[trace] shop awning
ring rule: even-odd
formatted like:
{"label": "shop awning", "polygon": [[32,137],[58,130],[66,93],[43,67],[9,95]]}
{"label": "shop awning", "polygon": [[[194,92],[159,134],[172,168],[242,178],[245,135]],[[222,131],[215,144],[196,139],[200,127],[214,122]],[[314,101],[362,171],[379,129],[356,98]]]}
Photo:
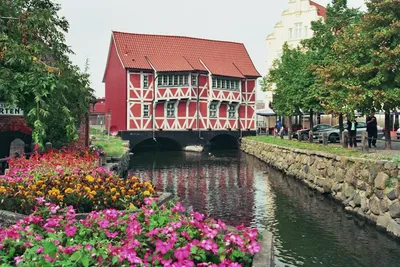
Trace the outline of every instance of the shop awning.
{"label": "shop awning", "polygon": [[266,108],[264,109],[256,110],[256,113],[257,115],[267,117],[276,116],[276,113],[270,108]]}

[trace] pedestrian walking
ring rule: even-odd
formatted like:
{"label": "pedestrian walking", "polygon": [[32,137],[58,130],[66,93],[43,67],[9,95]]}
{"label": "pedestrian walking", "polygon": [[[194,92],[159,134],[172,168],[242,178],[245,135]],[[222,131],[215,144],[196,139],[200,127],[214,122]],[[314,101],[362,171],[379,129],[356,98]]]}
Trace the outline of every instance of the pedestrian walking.
{"label": "pedestrian walking", "polygon": [[277,120],[277,122],[275,126],[275,134],[276,132],[275,138],[277,135],[278,137],[282,129],[282,122],[279,120]]}
{"label": "pedestrian walking", "polygon": [[371,147],[371,143],[376,149],[376,144],[378,131],[377,126],[377,120],[375,116],[375,112],[373,110],[371,113],[371,116],[367,118],[367,125],[368,141],[368,145],[370,149]]}
{"label": "pedestrian walking", "polygon": [[357,146],[357,138],[356,140],[357,130],[358,123],[353,117],[350,121],[350,118],[347,123],[347,128],[349,140],[349,144],[350,148],[356,148]]}

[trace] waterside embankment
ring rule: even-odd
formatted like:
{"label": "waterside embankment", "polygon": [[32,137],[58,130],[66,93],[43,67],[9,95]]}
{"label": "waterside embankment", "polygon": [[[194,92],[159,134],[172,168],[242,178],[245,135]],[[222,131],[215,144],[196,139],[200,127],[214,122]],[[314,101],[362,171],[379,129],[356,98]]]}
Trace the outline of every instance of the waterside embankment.
{"label": "waterside embankment", "polygon": [[393,236],[400,238],[400,202],[399,198],[400,194],[400,164],[395,162],[333,155],[328,153],[279,146],[245,138],[242,140],[241,149],[245,152],[254,156],[293,177],[300,180],[309,187],[324,194],[328,194],[344,205],[346,210],[355,215],[363,218],[377,225],[378,228],[386,231]]}

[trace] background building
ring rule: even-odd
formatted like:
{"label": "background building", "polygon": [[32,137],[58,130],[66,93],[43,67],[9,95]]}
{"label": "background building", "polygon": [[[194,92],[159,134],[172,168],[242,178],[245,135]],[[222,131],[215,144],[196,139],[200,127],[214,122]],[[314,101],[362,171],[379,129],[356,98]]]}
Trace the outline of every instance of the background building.
{"label": "background building", "polygon": [[[276,24],[272,33],[267,36],[267,59],[266,63],[269,70],[272,67],[274,60],[279,58],[282,54],[282,47],[286,41],[290,46],[295,47],[299,45],[301,40],[312,37],[313,33],[311,29],[311,22],[317,20],[326,18],[326,8],[310,0],[290,0],[289,3],[288,9],[283,12],[281,21]],[[262,92],[260,87],[257,93],[257,101],[264,104],[265,108],[267,109],[273,98],[273,91],[266,92]],[[275,125],[275,118],[269,118],[269,125]]]}

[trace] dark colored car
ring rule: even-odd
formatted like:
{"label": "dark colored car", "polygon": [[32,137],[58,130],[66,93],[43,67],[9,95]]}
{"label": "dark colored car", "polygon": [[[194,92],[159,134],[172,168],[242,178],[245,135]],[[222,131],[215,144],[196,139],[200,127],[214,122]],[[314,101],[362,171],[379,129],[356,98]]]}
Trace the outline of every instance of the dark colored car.
{"label": "dark colored car", "polygon": [[[294,133],[293,136],[294,139],[298,139],[299,134],[302,140],[307,140],[309,139],[309,135],[310,129],[303,129]],[[332,126],[328,124],[318,124],[314,126],[313,127],[313,133],[317,132],[318,131],[325,130],[331,128]],[[315,136],[314,139],[316,139]]]}

